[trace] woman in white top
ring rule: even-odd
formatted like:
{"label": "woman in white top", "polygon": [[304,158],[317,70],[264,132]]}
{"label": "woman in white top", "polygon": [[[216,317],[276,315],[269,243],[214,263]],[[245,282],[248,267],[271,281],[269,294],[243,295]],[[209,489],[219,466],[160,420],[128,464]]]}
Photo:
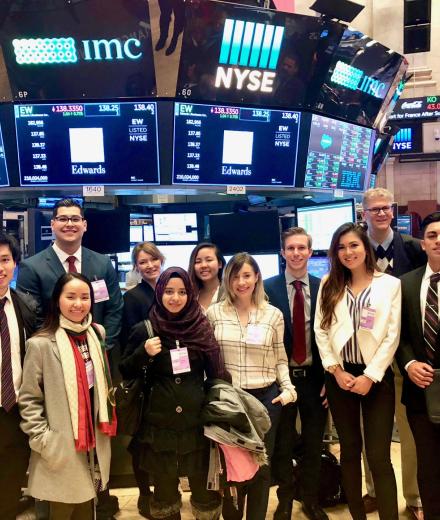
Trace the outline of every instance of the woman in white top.
{"label": "woman in white top", "polygon": [[[233,384],[249,392],[261,401],[267,408],[273,425],[264,439],[269,460],[273,452],[276,432],[281,410],[281,406],[296,400],[296,391],[289,378],[288,362],[284,346],[284,321],[281,311],[268,303],[264,290],[260,269],[254,258],[246,253],[238,253],[228,263],[225,270],[222,288],[223,298],[221,302],[211,305],[208,310],[207,316],[214,330],[215,336],[222,350],[226,368],[231,374]],[[247,520],[265,520],[270,484],[270,472],[268,466],[263,466],[252,482],[241,493],[239,504],[242,513],[245,491],[247,494]],[[225,496],[224,519],[237,518],[237,512],[233,515],[229,513],[228,502]]]}
{"label": "woman in white top", "polygon": [[400,280],[389,275],[377,271],[373,252],[366,231],[359,225],[348,223],[339,227],[334,233],[329,252],[331,266],[329,275],[322,280],[318,296],[314,328],[318,347],[326,373],[325,382],[330,408],[340,440],[342,477],[350,512],[354,520],[366,520],[366,515],[362,497],[361,456],[362,447],[361,420],[363,421],[365,449],[374,480],[380,520],[398,520],[396,482],[390,458],[390,448],[394,417],[394,391],[393,374],[390,366],[399,342],[401,313],[401,297]]}
{"label": "woman in white top", "polygon": [[211,303],[216,303],[219,299],[219,290],[222,279],[223,269],[226,263],[224,258],[217,246],[212,243],[205,242],[197,245],[193,250],[190,257],[188,272],[193,285],[197,300],[203,309],[207,310]]}

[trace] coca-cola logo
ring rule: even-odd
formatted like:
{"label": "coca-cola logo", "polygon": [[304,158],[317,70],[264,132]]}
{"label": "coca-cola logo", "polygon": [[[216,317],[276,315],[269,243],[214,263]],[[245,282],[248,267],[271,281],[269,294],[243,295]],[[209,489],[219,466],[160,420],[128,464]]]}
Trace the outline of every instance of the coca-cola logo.
{"label": "coca-cola logo", "polygon": [[422,104],[423,104],[422,100],[418,100],[416,101],[408,102],[404,102],[401,107],[403,109],[410,109],[408,110],[414,109],[418,109],[422,108]]}

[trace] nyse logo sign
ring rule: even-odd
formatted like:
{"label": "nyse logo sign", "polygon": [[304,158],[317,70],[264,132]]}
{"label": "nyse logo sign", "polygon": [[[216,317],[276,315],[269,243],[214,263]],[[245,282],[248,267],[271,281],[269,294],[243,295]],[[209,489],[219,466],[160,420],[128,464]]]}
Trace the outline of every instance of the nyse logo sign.
{"label": "nyse logo sign", "polygon": [[12,43],[16,60],[19,65],[24,65],[31,64],[35,65],[44,64],[77,63],[82,55],[85,61],[100,61],[104,60],[108,61],[129,59],[127,60],[139,60],[142,56],[142,51],[139,50],[142,44],[137,38],[130,38],[122,42],[118,39],[81,40],[79,46],[73,37],[60,37],[58,38],[14,39]]}
{"label": "nyse logo sign", "polygon": [[383,99],[387,92],[388,88],[386,84],[365,74],[363,70],[357,68],[338,60],[335,67],[332,75],[330,79],[331,82],[352,90],[358,90],[377,98]]}
{"label": "nyse logo sign", "polygon": [[412,150],[412,128],[401,128],[396,135],[393,144],[392,148],[394,152],[398,152],[404,150]]}
{"label": "nyse logo sign", "polygon": [[280,26],[267,25],[262,23],[246,22],[240,20],[226,19],[224,29],[215,83],[216,88],[223,87],[229,89],[234,88],[238,90],[245,88],[251,91],[272,92],[274,80],[276,76],[275,70],[277,65],[284,33],[284,27]]}

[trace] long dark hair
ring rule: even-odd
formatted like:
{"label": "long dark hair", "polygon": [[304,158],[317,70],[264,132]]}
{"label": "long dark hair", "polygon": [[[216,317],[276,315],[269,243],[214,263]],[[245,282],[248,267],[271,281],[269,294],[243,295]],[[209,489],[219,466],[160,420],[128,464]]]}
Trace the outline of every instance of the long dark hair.
{"label": "long dark hair", "polygon": [[71,281],[77,279],[86,283],[89,288],[91,303],[91,312],[93,307],[94,301],[93,289],[91,283],[87,277],[79,273],[68,272],[62,275],[57,281],[54,287],[49,305],[48,311],[46,315],[41,329],[36,333],[39,335],[49,335],[55,333],[59,326],[59,319],[61,311],[60,312],[59,302],[61,294],[65,285]]}
{"label": "long dark hair", "polygon": [[220,283],[221,283],[226,262],[222,254],[219,249],[214,243],[204,242],[199,244],[195,247],[191,253],[189,262],[188,273],[195,292],[197,297],[200,291],[203,287],[203,283],[196,275],[194,267],[196,258],[200,250],[206,248],[213,249],[218,262],[221,267],[220,267],[217,275]]}
{"label": "long dark hair", "polygon": [[328,255],[330,262],[330,272],[322,287],[321,298],[322,319],[320,325],[322,329],[327,330],[330,328],[334,315],[334,309],[343,296],[346,286],[351,280],[351,271],[342,264],[338,256],[338,250],[341,237],[349,232],[353,232],[360,239],[364,246],[366,254],[365,263],[367,272],[373,274],[377,267],[373,250],[366,232],[362,225],[351,223],[344,223],[334,233],[332,238]]}

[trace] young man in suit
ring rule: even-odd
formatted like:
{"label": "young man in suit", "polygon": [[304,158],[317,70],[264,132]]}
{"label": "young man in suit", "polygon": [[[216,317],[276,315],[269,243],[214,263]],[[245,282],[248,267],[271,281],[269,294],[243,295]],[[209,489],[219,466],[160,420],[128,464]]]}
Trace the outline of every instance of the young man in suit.
{"label": "young man in suit", "polygon": [[[427,264],[402,276],[402,326],[400,342],[396,358],[404,376],[402,401],[405,406],[409,423],[414,436],[417,453],[417,476],[425,520],[440,520],[440,465],[437,460],[440,449],[440,424],[431,422],[427,412],[424,390],[432,384],[434,369],[440,369],[439,312],[440,246],[440,211],[426,217],[422,223],[423,240],[421,244],[428,257]],[[440,402],[440,394],[436,400]]]}
{"label": "young man in suit", "polygon": [[322,444],[327,412],[327,407],[324,388],[324,373],[314,336],[313,323],[317,296],[320,280],[307,273],[308,260],[312,253],[312,239],[303,228],[291,228],[282,233],[282,248],[281,253],[286,262],[285,273],[266,280],[264,285],[271,304],[280,309],[283,313],[285,324],[284,343],[289,362],[290,376],[298,394],[298,402],[283,407],[280,424],[278,430],[274,455],[272,459],[273,471],[279,482],[278,495],[279,503],[273,520],[290,520],[296,484],[294,480],[292,460],[298,435],[295,429],[298,410],[301,418],[301,437],[304,453],[300,469],[300,489],[303,512],[311,520],[325,520],[329,518],[318,503],[318,494]]}
{"label": "young man in suit", "polygon": [[[363,216],[368,226],[367,232],[374,250],[378,267],[382,271],[392,275],[398,277],[416,268],[426,264],[426,256],[421,247],[419,240],[392,230],[391,225],[393,217],[393,194],[384,188],[373,188],[365,192],[363,198]],[[411,517],[417,520],[423,520],[423,514],[416,476],[414,470],[417,464],[416,450],[411,432],[401,400],[403,379],[400,372],[394,363],[396,406],[395,415],[400,438],[401,449],[402,482],[403,494]],[[366,463],[365,467],[367,494],[363,497],[367,513],[377,509],[375,494],[371,474]]]}
{"label": "young man in suit", "polygon": [[1,376],[0,397],[0,519],[5,520],[15,520],[18,510],[18,504],[21,494],[21,488],[25,483],[30,452],[28,437],[19,429],[20,417],[17,403],[17,399],[22,377],[22,368],[25,351],[25,341],[35,330],[34,310],[9,285],[14,275],[14,270],[19,259],[20,252],[18,244],[13,237],[0,232],[0,342],[1,346],[0,357],[0,372]]}
{"label": "young man in suit", "polygon": [[[104,326],[106,333],[106,344],[109,351],[110,366],[112,366],[110,353],[116,342],[120,332],[123,307],[123,301],[116,273],[108,256],[97,253],[82,246],[82,238],[87,229],[87,222],[84,217],[83,208],[76,202],[70,199],[65,199],[58,202],[54,207],[51,225],[55,240],[53,244],[39,253],[25,260],[20,264],[16,288],[31,295],[37,302],[40,320],[46,313],[54,286],[60,276],[67,272],[79,272],[89,278],[93,286],[95,303],[93,309],[93,317],[94,321]],[[118,512],[117,497],[109,497],[108,489],[100,493],[97,514],[99,520],[107,520],[113,518],[113,514]]]}

